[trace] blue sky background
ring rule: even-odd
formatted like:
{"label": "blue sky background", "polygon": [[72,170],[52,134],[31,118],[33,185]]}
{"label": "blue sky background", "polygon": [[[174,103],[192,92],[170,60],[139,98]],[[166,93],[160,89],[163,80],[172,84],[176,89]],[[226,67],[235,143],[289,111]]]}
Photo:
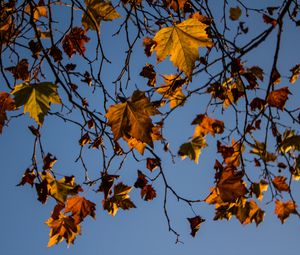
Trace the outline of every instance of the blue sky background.
{"label": "blue sky background", "polygon": [[[272,198],[268,192],[260,205],[266,212],[265,219],[257,228],[254,224],[243,226],[234,217],[229,221],[213,221],[214,207],[204,204],[194,206],[194,210],[206,220],[195,238],[191,238],[189,224],[186,218],[194,215],[189,207],[170,196],[167,204],[172,225],[181,235],[180,240],[185,244],[175,244],[175,236],[168,229],[167,223],[163,210],[163,192],[161,180],[154,183],[158,196],[151,202],[146,202],[140,199],[139,190],[134,189],[130,194],[137,208],[127,211],[120,210],[114,218],[102,210],[102,194],[92,192],[97,186],[85,189],[83,195],[97,204],[96,221],[88,217],[82,225],[82,235],[76,238],[75,244],[67,248],[65,241],[51,248],[47,248],[49,228],[44,223],[49,217],[55,203],[50,199],[45,206],[37,202],[35,189],[27,185],[23,187],[16,187],[20,180],[25,169],[30,166],[34,138],[28,129],[29,125],[36,124],[26,115],[11,122],[0,137],[0,160],[1,164],[0,197],[2,203],[0,213],[2,221],[0,235],[1,253],[8,255],[30,254],[35,255],[47,254],[52,255],[68,254],[77,255],[88,254],[92,255],[105,254],[140,254],[149,255],[172,254],[176,255],[189,254],[204,254],[208,255],[227,254],[235,255],[240,254],[248,255],[268,253],[274,255],[285,254],[294,255],[299,254],[298,241],[299,243],[300,219],[293,215],[282,225],[274,213],[274,203],[266,204]],[[213,165],[216,158],[221,156],[215,154],[215,141],[208,137],[208,148],[201,154],[198,166],[193,162],[176,158],[176,164],[172,163],[169,156],[158,145],[157,149],[163,160],[163,167],[170,184],[181,194],[189,198],[202,199],[208,195],[210,187],[214,186],[214,174]],[[59,159],[53,170],[63,175],[75,174],[77,183],[83,183],[84,173],[80,164],[74,162],[80,150],[78,143],[80,136],[80,130],[73,126],[67,125],[51,116],[47,116],[42,131],[42,140],[45,151],[53,154]],[[177,153],[179,146],[191,137],[194,129],[190,124],[196,115],[205,111],[207,97],[193,97],[190,101],[165,123],[165,136],[170,143],[170,147],[173,153]],[[113,24],[106,23],[100,28],[104,46],[113,64],[104,68],[106,84],[112,84],[124,60],[122,53],[126,47],[120,39],[110,37],[115,28]],[[287,23],[284,31],[278,68],[283,75],[289,75],[289,69],[300,62],[300,55],[299,51],[300,35],[294,24]],[[243,60],[247,61],[247,66],[258,65],[264,69],[267,79],[270,70],[276,34],[275,29],[270,40]],[[142,42],[139,42],[132,58],[132,74],[136,74],[129,85],[128,97],[135,86],[145,88],[146,79],[137,76],[145,62],[156,64],[155,56],[147,60],[143,53]],[[122,170],[115,173],[122,175],[121,181],[132,186],[136,179],[138,168],[148,173],[144,161],[139,164],[129,159]],[[97,178],[102,167],[97,152],[85,150],[84,155],[92,178]],[[267,25],[263,23],[261,17],[246,17],[242,15],[241,20],[248,23],[250,36],[266,29]],[[278,87],[289,86],[293,95],[290,107],[299,107],[299,82],[289,85],[287,77],[283,77],[282,82]],[[175,69],[167,61],[154,67],[161,72],[175,73]],[[295,200],[300,201],[300,184],[293,181]],[[218,111],[209,116],[217,119],[231,118],[230,112],[222,117]],[[203,80],[203,76],[196,77],[190,86],[198,86]],[[90,105],[100,105],[101,96],[95,96]],[[83,84],[80,88],[87,96],[91,95],[89,88]],[[265,6],[274,6],[282,1],[264,1]],[[88,45],[87,54],[93,54],[93,39]],[[249,170],[251,175],[258,176],[259,170],[255,168]],[[75,56],[71,61],[80,64],[80,58]],[[56,13],[61,20],[65,17],[60,13]],[[253,6],[262,2],[254,1]],[[232,6],[236,6],[236,2],[232,1]]]}

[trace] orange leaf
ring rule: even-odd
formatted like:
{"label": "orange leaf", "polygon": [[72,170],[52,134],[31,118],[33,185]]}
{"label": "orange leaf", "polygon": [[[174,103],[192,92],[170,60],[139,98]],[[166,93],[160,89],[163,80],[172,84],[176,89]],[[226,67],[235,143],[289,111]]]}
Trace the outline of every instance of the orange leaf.
{"label": "orange leaf", "polygon": [[214,136],[216,135],[214,134],[222,134],[224,131],[224,122],[219,120],[210,118],[206,115],[202,114],[200,114],[193,120],[192,125],[197,125],[195,129],[194,136],[197,137],[195,136],[205,135],[209,133]]}
{"label": "orange leaf", "polygon": [[289,87],[283,87],[283,88],[276,90],[273,91],[268,95],[267,102],[269,105],[269,106],[278,108],[282,110],[284,109],[285,104],[288,99],[288,94],[291,94],[288,88]]}
{"label": "orange leaf", "polygon": [[78,196],[74,196],[72,197],[71,197],[67,200],[65,208],[65,213],[72,212],[72,217],[73,217],[76,224],[77,224],[83,221],[85,217],[87,217],[89,215],[95,219],[95,209],[96,211],[95,205],[96,204],[88,200],[83,197]]}
{"label": "orange leaf", "polygon": [[14,100],[9,96],[11,95],[5,92],[1,92],[0,95],[0,135],[2,132],[3,127],[5,123],[5,122],[7,119],[6,111],[13,111],[15,108],[15,104]]}
{"label": "orange leaf", "polygon": [[287,178],[283,176],[276,176],[272,181],[274,186],[279,192],[284,191],[288,191],[290,190],[289,186],[286,182],[286,180]]}
{"label": "orange leaf", "polygon": [[156,196],[156,192],[154,188],[153,189],[152,185],[146,185],[141,191],[141,197],[146,201],[153,200]]}
{"label": "orange leaf", "polygon": [[290,200],[285,203],[279,200],[276,200],[275,203],[275,214],[277,214],[278,218],[281,220],[282,224],[284,223],[287,218],[288,218],[290,214],[296,214],[296,210],[297,206],[292,200]]}
{"label": "orange leaf", "polygon": [[156,158],[147,158],[147,162],[146,166],[152,173],[160,164],[160,160]]}

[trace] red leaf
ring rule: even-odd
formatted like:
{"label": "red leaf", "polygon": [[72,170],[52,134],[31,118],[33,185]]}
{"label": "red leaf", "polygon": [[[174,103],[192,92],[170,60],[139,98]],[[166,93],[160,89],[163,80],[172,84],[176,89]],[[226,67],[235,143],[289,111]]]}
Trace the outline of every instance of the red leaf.
{"label": "red leaf", "polygon": [[71,58],[73,54],[75,54],[77,51],[80,55],[84,55],[86,49],[85,47],[85,43],[87,43],[90,39],[84,34],[86,33],[82,28],[78,27],[75,27],[71,29],[71,30],[64,38],[62,42],[63,48],[67,55]]}

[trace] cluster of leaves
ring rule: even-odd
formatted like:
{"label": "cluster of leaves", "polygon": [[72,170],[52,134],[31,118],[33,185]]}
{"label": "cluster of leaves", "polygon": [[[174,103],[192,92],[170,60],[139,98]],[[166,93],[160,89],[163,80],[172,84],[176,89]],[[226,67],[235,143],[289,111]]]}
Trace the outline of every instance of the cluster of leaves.
{"label": "cluster of leaves", "polygon": [[[50,1],[18,1],[10,0],[0,2],[0,16],[1,82],[7,86],[0,93],[0,134],[13,121],[28,113],[36,124],[28,126],[34,137],[33,153],[30,166],[25,172],[19,185],[29,184],[36,187],[38,201],[44,204],[50,196],[57,202],[50,217],[46,222],[50,229],[49,247],[64,240],[71,245],[81,230],[80,224],[88,216],[95,218],[96,204],[79,195],[83,190],[82,186],[98,185],[97,192],[103,192],[102,208],[114,217],[119,209],[128,210],[136,207],[129,195],[133,188],[138,189],[142,200],[151,201],[158,195],[154,187],[156,180],[161,179],[165,189],[163,206],[169,229],[179,238],[171,222],[166,203],[169,193],[194,210],[193,204],[209,203],[215,206],[214,220],[230,219],[234,215],[243,225],[255,222],[258,226],[263,220],[265,213],[260,204],[263,200],[265,191],[270,193],[270,200],[274,202],[276,214],[282,223],[292,214],[300,217],[290,184],[300,179],[300,135],[296,132],[300,122],[300,110],[293,87],[300,73],[300,64],[291,63],[290,74],[281,75],[278,66],[285,18],[296,27],[300,25],[298,14],[300,7],[294,0],[283,1],[281,5],[255,9],[237,1],[235,5],[230,5],[225,0],[222,8],[212,7],[209,1],[179,0],[135,0],[114,2],[101,0],[85,0],[84,4],[78,0]],[[45,119],[48,114],[78,128],[81,135],[79,141],[80,152],[77,161],[81,162],[86,177],[81,186],[75,183],[73,175],[57,179],[57,173],[54,169],[56,158],[49,154],[45,155],[41,141]],[[165,157],[174,162],[178,156],[199,163],[201,152],[216,145],[215,156],[222,155],[211,168],[215,169],[214,187],[200,199],[190,200],[178,194],[175,188],[170,185],[164,167]],[[165,126],[169,119],[195,97],[205,97],[191,124],[196,128],[189,140],[178,147],[176,156],[164,134],[170,132]],[[111,63],[107,56],[111,52],[105,47],[106,40],[115,40],[118,36],[126,45],[124,65],[112,87],[106,80],[107,73],[102,70]],[[131,187],[119,180],[123,176],[115,175],[111,166],[115,162],[122,168],[130,156],[138,164],[146,161],[146,168],[152,172],[149,177],[142,170],[137,170],[137,178]],[[246,60],[251,53],[269,39],[271,34],[277,31],[274,53],[270,58],[271,66],[262,68],[259,63],[249,67]],[[102,166],[97,179],[90,179],[83,152],[97,148]],[[151,63],[156,55],[157,66],[144,61],[143,69],[131,74],[131,58],[140,58],[135,55],[137,41],[143,44],[145,57]],[[260,19],[265,28],[254,36],[249,36],[250,27],[246,22],[250,16]],[[188,221],[193,238],[205,220],[195,213]],[[104,20],[116,30],[112,39],[100,30]],[[93,96],[85,98],[88,90],[102,97],[102,107],[92,105]],[[137,73],[148,82],[132,90],[132,76],[138,77]],[[173,65],[168,67],[172,74],[159,70],[160,62],[168,63],[167,56]],[[55,16],[58,10],[70,11],[66,25],[65,17]],[[250,170],[254,167],[261,170],[254,178]],[[222,14],[222,22],[217,25],[215,17]],[[233,36],[228,24],[237,30]],[[289,84],[281,85],[286,76]],[[78,61],[86,63],[77,68]],[[38,163],[38,157],[42,159],[42,164]]]}

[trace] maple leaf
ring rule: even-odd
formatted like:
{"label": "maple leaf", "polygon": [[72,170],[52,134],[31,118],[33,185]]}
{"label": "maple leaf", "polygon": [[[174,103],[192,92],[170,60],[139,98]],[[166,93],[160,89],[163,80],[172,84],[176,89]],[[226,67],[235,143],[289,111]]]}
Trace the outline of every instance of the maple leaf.
{"label": "maple leaf", "polygon": [[286,180],[287,178],[283,176],[275,176],[275,177],[272,181],[272,182],[274,186],[279,192],[284,191],[289,191],[290,189],[289,185],[286,182]]}
{"label": "maple leaf", "polygon": [[184,159],[188,156],[191,160],[194,160],[197,164],[201,153],[201,149],[206,147],[207,145],[204,136],[198,136],[196,137],[195,137],[190,141],[181,145],[179,149],[178,154],[183,159]]}
{"label": "maple leaf", "polygon": [[243,174],[242,172],[238,172],[232,167],[226,167],[220,174],[220,176],[216,186],[219,192],[220,198],[225,202],[235,202],[237,198],[243,197],[248,191],[247,190],[245,184],[242,180]]}
{"label": "maple leaf", "polygon": [[146,175],[144,174],[139,170],[137,171],[138,173],[138,177],[134,185],[135,188],[139,188],[142,189],[147,185],[148,181],[146,178]]}
{"label": "maple leaf", "polygon": [[45,222],[50,228],[48,247],[50,247],[64,240],[65,239],[68,245],[75,242],[74,241],[77,235],[79,235],[81,230],[80,225],[75,223],[74,219],[70,216],[66,216],[62,213],[60,213],[58,219],[54,219],[51,217]]}
{"label": "maple leaf", "polygon": [[48,153],[43,159],[43,164],[44,162],[43,169],[44,170],[48,170],[52,169],[52,168],[56,162],[57,161],[56,157],[53,157],[52,154]]}
{"label": "maple leaf", "polygon": [[16,185],[18,186],[22,186],[27,183],[31,185],[32,187],[34,183],[35,178],[36,180],[36,175],[34,169],[26,169],[22,177],[22,179],[19,184]]}
{"label": "maple leaf", "polygon": [[277,156],[273,153],[267,151],[266,148],[266,144],[264,143],[258,142],[260,141],[255,140],[255,144],[250,146],[253,148],[250,152],[251,153],[255,154],[260,156],[260,157],[263,161],[268,162],[272,161],[274,162],[277,158]]}
{"label": "maple leaf", "polygon": [[281,220],[282,224],[284,223],[287,218],[288,218],[290,214],[296,214],[296,210],[297,206],[292,200],[286,201],[288,202],[283,202],[279,200],[276,200],[275,203],[275,214],[277,214],[278,218]]}
{"label": "maple leaf", "polygon": [[156,192],[154,188],[153,189],[152,185],[147,185],[143,187],[141,191],[141,197],[146,201],[153,200],[156,196]]}
{"label": "maple leaf", "polygon": [[60,180],[56,180],[49,172],[45,171],[41,174],[42,180],[42,181],[46,181],[48,194],[49,195],[51,196],[59,202],[63,204],[66,200],[69,195],[75,195],[80,191],[82,191],[82,188],[74,182],[74,176],[68,177],[64,177]]}
{"label": "maple leaf", "polygon": [[24,83],[16,85],[11,93],[14,97],[16,107],[24,106],[24,113],[28,112],[30,116],[40,125],[38,126],[42,126],[45,116],[50,109],[50,103],[61,104],[61,100],[57,92],[57,85],[49,82],[41,82],[43,83],[33,84]]}
{"label": "maple leaf", "polygon": [[268,96],[267,98],[267,102],[269,105],[269,106],[278,108],[282,110],[283,112],[285,104],[288,99],[288,94],[291,94],[287,86],[282,88],[277,90],[272,91]]}
{"label": "maple leaf", "polygon": [[62,45],[65,52],[69,57],[70,59],[77,51],[80,55],[84,55],[86,49],[85,47],[85,43],[87,43],[90,39],[85,34],[87,33],[82,28],[78,27],[75,27],[71,29],[71,31],[67,34],[66,34],[62,42]]}
{"label": "maple leaf", "polygon": [[119,178],[119,175],[110,175],[104,172],[105,173],[101,173],[101,177],[102,181],[100,186],[98,190],[99,191],[104,193],[104,199],[106,200],[111,193],[111,189],[113,185],[114,181],[114,180]]}
{"label": "maple leaf", "polygon": [[248,224],[254,221],[255,221],[257,226],[258,225],[263,221],[264,214],[265,214],[263,210],[260,209],[257,205],[255,201],[251,200],[244,203],[242,202],[237,206],[235,210],[236,210],[235,214],[239,221],[243,224]]}
{"label": "maple leaf", "polygon": [[28,60],[26,59],[22,59],[16,66],[8,67],[4,69],[12,73],[15,79],[17,80],[19,79],[25,81],[29,81],[30,77],[30,74],[28,70],[29,66]]}
{"label": "maple leaf", "polygon": [[293,73],[292,74],[289,80],[290,83],[294,84],[297,80],[299,76],[300,72],[300,64],[299,64],[295,66],[291,69],[289,70]]}
{"label": "maple leaf", "polygon": [[176,67],[177,67],[187,75],[191,79],[192,72],[196,61],[199,57],[198,48],[201,47],[212,47],[212,43],[210,38],[205,30],[208,26],[193,18],[190,18],[178,24],[174,24],[172,27],[164,28],[158,31],[153,39],[157,43],[153,49],[156,53],[158,62],[162,61],[170,54],[170,59]]}
{"label": "maple leaf", "polygon": [[222,134],[224,131],[224,122],[216,119],[213,119],[203,114],[198,114],[194,120],[193,119],[192,125],[197,125],[194,132],[194,136],[200,136],[200,135],[204,136],[209,133],[213,136],[215,136],[215,134]]}
{"label": "maple leaf", "polygon": [[163,76],[165,84],[160,85],[160,87],[156,89],[156,92],[162,95],[163,95],[164,98],[169,99],[171,109],[174,108],[179,105],[183,105],[183,102],[184,104],[186,98],[183,92],[182,91],[182,87],[185,82],[186,84],[186,80],[177,75],[165,75]]}
{"label": "maple leaf", "polygon": [[120,15],[115,9],[110,1],[106,2],[101,0],[85,0],[86,8],[87,8],[82,17],[82,24],[86,30],[90,29],[93,30],[100,31],[100,22],[103,21],[111,21],[117,19],[121,17]]}
{"label": "maple leaf", "polygon": [[285,130],[282,140],[278,149],[280,149],[278,150],[284,153],[288,153],[291,150],[296,150],[300,151],[300,137],[299,135],[295,135],[295,132],[292,130]]}
{"label": "maple leaf", "polygon": [[252,183],[250,187],[250,195],[255,194],[255,195],[259,201],[262,201],[263,197],[263,192],[267,191],[268,187],[268,182],[264,181],[266,180],[262,180],[258,183]]}
{"label": "maple leaf", "polygon": [[11,98],[9,93],[5,92],[1,92],[0,95],[0,135],[2,132],[3,127],[5,123],[5,122],[7,119],[6,111],[11,111],[15,110],[15,101]]}
{"label": "maple leaf", "polygon": [[239,19],[242,13],[241,9],[237,6],[238,7],[233,8],[232,6],[230,9],[230,16],[229,16],[231,20],[235,21]]}
{"label": "maple leaf", "polygon": [[140,73],[141,76],[147,78],[148,78],[148,80],[147,85],[151,87],[155,87],[156,85],[156,73],[154,69],[154,66],[150,64],[146,64],[143,68],[141,72]]}
{"label": "maple leaf", "polygon": [[217,145],[217,152],[222,154],[224,161],[228,166],[232,166],[237,167],[240,165],[240,157],[244,150],[244,146],[237,142],[236,143],[234,139],[232,141],[232,146],[226,146],[222,145],[218,140]]}
{"label": "maple leaf", "polygon": [[196,216],[192,218],[187,218],[190,224],[191,231],[191,235],[194,237],[195,237],[197,232],[199,231],[201,223],[203,223],[205,220],[199,216]]}
{"label": "maple leaf", "polygon": [[147,158],[146,168],[147,167],[152,173],[159,165],[160,167],[160,160],[157,158]]}
{"label": "maple leaf", "polygon": [[85,217],[87,217],[89,215],[93,218],[95,219],[95,216],[96,204],[88,200],[83,197],[77,196],[73,196],[69,198],[66,200],[65,213],[71,212],[74,220],[75,224],[77,224],[83,221]]}
{"label": "maple leaf", "polygon": [[119,208],[124,209],[122,210],[127,210],[131,208],[137,208],[134,204],[130,199],[129,195],[128,195],[132,189],[132,187],[122,184],[124,183],[120,183],[114,186],[114,195],[107,199],[102,202],[104,210],[107,210],[110,215],[115,216]]}
{"label": "maple leaf", "polygon": [[111,126],[114,137],[115,142],[122,137],[126,139],[134,138],[141,142],[143,142],[153,147],[153,140],[151,136],[153,125],[150,116],[154,115],[159,113],[157,109],[153,106],[143,92],[137,90],[133,94],[131,98],[125,102],[120,104],[112,105],[108,110],[105,117],[109,120],[107,125]]}

